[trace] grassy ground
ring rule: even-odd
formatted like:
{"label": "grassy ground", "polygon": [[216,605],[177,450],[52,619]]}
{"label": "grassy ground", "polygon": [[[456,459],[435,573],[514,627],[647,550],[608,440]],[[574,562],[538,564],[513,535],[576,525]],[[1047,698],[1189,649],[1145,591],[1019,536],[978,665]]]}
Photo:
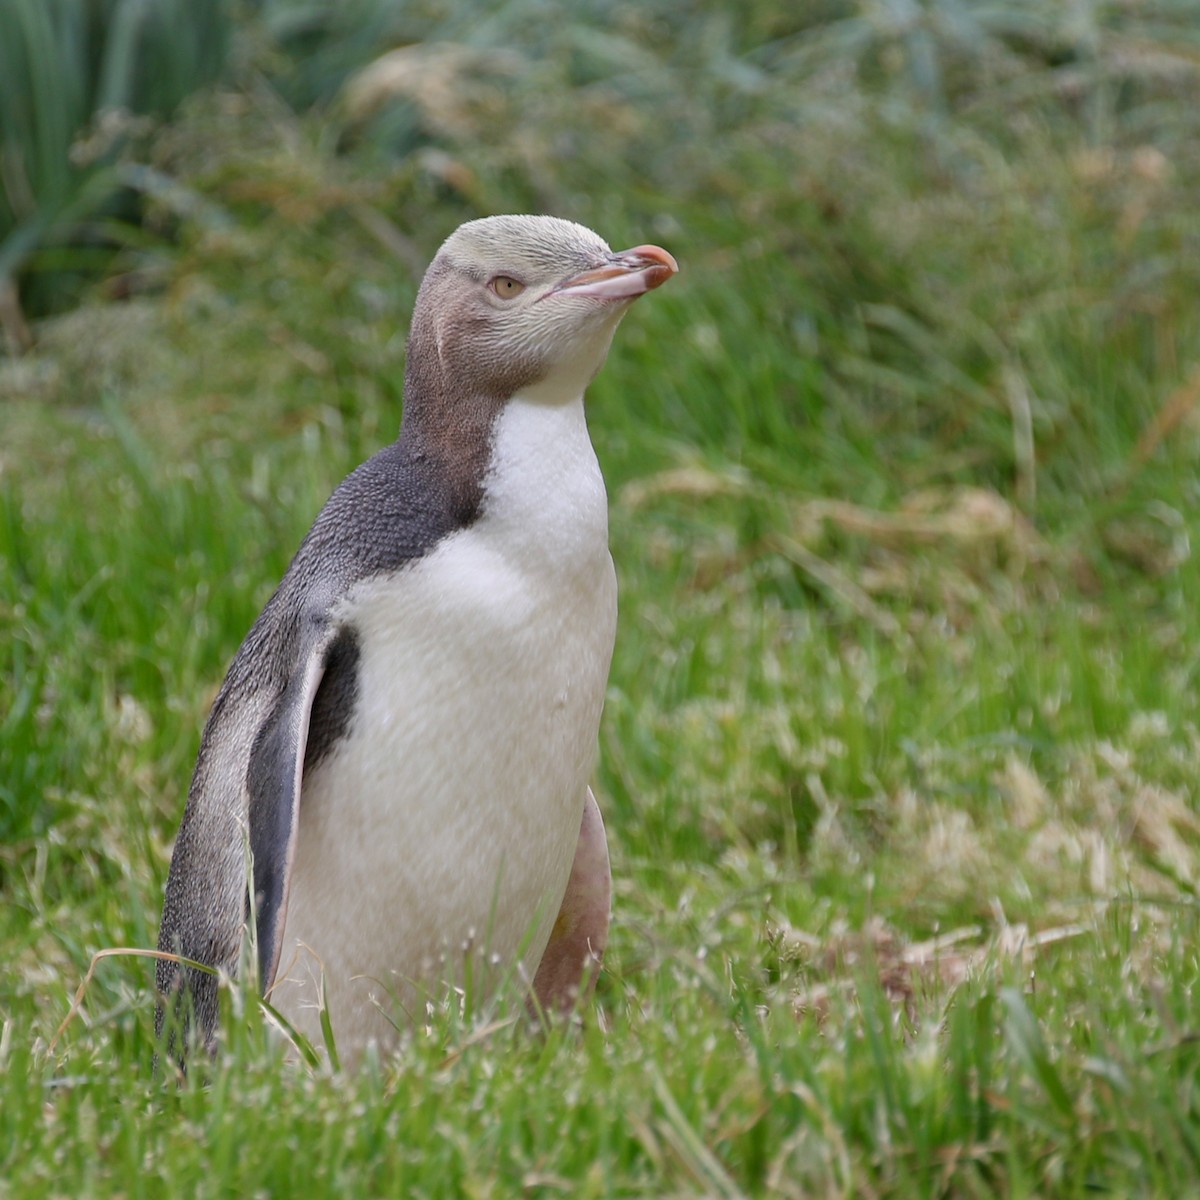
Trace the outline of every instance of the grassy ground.
{"label": "grassy ground", "polygon": [[[193,108],[156,151],[195,199],[171,249],[134,247],[131,261],[150,294],[47,321],[34,355],[0,364],[0,1196],[284,1195],[1186,1196],[1200,1176],[1200,907],[1198,506],[1200,325],[1192,106],[1172,90],[1195,67],[1167,36],[1100,25],[1081,67],[1045,29],[985,54],[845,23],[815,32],[771,27],[766,4],[738,29],[709,4],[704,21],[621,29],[645,51],[643,91],[595,64],[621,59],[621,44],[526,45],[537,87],[496,86],[465,111],[414,110],[376,142],[348,117],[297,120],[258,76]],[[460,218],[506,208],[547,209],[591,223],[615,245],[659,240],[678,255],[684,273],[633,310],[590,397],[594,437],[609,484],[623,610],[597,775],[617,877],[613,942],[586,1027],[535,1036],[492,1012],[435,1012],[397,1057],[352,1074],[280,1065],[254,1003],[232,993],[221,1060],[179,1089],[153,1082],[150,969],[130,957],[102,962],[77,1020],[51,1045],[93,951],[153,945],[169,853],[205,713],[230,657],[328,491],[398,427],[405,324],[421,265]],[[539,88],[576,88],[558,145]],[[1119,66],[1134,40],[1158,73]]]}

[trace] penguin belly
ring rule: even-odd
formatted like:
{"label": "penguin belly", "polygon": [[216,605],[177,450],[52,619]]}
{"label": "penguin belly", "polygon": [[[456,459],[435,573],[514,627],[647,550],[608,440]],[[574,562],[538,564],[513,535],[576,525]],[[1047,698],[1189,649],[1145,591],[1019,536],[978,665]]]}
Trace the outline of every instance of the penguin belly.
{"label": "penguin belly", "polygon": [[[411,565],[356,585],[334,612],[354,632],[359,650],[353,713],[341,740],[305,777],[279,973],[269,998],[300,1031],[319,1045],[322,984],[340,1054],[355,1054],[372,1039],[385,1045],[449,985],[461,988],[476,1005],[508,980],[519,998],[536,972],[563,896],[578,840],[615,634],[617,584],[608,550],[606,500],[590,442],[569,451],[583,425],[581,409],[563,462],[562,430],[540,486],[508,487],[503,425],[483,516]],[[507,441],[528,468],[520,407]],[[542,410],[532,424],[556,421]]]}

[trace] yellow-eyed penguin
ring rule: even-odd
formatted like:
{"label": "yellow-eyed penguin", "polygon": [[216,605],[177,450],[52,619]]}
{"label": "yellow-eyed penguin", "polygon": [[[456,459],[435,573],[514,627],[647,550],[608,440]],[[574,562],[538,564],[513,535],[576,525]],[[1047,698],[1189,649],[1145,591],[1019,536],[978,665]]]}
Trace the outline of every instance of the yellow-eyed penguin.
{"label": "yellow-eyed penguin", "polygon": [[[678,270],[669,252],[647,244],[618,254],[582,225],[546,216],[501,216],[464,223],[440,248],[419,289],[410,329],[400,438],[353,472],[332,494],[233,661],[205,727],[166,889],[158,948],[235,973],[248,929],[256,935],[260,987],[297,1030],[319,1043],[322,986],[339,1052],[391,1041],[397,1022],[451,985],[490,991],[506,976],[527,983],[545,1008],[569,1008],[604,948],[609,920],[610,876],[604,827],[589,785],[616,624],[616,583],[608,547],[606,491],[585,423],[583,397],[629,304]],[[199,1036],[211,1047],[218,1022],[216,978],[160,960],[156,983],[166,1003],[191,1012]]]}

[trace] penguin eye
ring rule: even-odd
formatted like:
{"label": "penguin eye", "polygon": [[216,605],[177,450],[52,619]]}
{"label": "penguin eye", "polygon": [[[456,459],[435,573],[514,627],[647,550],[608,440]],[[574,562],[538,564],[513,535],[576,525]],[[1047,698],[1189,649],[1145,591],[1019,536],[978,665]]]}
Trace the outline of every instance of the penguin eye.
{"label": "penguin eye", "polygon": [[488,286],[497,296],[503,299],[511,299],[521,294],[525,289],[525,285],[512,277],[499,275],[489,281]]}

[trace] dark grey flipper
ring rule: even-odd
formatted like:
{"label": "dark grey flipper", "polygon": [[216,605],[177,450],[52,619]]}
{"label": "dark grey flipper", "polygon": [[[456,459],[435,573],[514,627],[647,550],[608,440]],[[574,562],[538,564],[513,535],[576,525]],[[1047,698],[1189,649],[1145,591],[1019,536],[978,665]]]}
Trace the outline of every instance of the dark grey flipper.
{"label": "dark grey flipper", "polygon": [[[353,635],[337,629],[324,611],[309,612],[289,639],[291,671],[282,687],[270,676],[259,691],[239,696],[237,661],[209,719],[168,882],[158,948],[214,966],[232,976],[237,972],[244,926],[254,914],[260,988],[269,988],[277,968],[286,913],[291,864],[294,858],[303,773],[309,748],[313,711],[317,707],[319,738],[326,752],[341,731],[335,719],[349,721],[350,711],[330,714],[329,705],[314,705],[324,680],[352,701],[353,677],[347,685],[343,672],[355,664],[343,647],[353,644]],[[207,1044],[214,1038],[218,1007],[216,977],[161,960],[156,973],[160,994],[175,994],[174,1004],[192,1005],[178,1013],[181,1027],[192,1018]],[[186,1048],[171,1039],[167,1049],[181,1061]],[[155,1028],[161,1033],[166,1013],[160,1005]],[[236,758],[244,753],[244,774],[236,768]],[[253,879],[247,878],[246,862],[253,862]],[[270,605],[259,622],[268,622]]]}
{"label": "dark grey flipper", "polygon": [[295,856],[303,775],[320,761],[349,730],[357,695],[358,641],[352,627],[333,627],[324,615],[313,617],[300,662],[270,720],[263,726],[250,757],[247,779],[249,806],[249,842],[253,865],[254,903],[260,989],[266,994],[273,984],[277,972],[286,917],[291,872]]}
{"label": "dark grey flipper", "polygon": [[251,910],[256,929],[259,985],[265,993],[274,981],[286,915],[290,875],[295,853],[300,795],[313,700],[325,674],[325,650],[334,640],[326,626],[311,632],[297,667],[269,720],[263,725],[251,751],[247,775],[249,841],[252,863],[253,904]]}

